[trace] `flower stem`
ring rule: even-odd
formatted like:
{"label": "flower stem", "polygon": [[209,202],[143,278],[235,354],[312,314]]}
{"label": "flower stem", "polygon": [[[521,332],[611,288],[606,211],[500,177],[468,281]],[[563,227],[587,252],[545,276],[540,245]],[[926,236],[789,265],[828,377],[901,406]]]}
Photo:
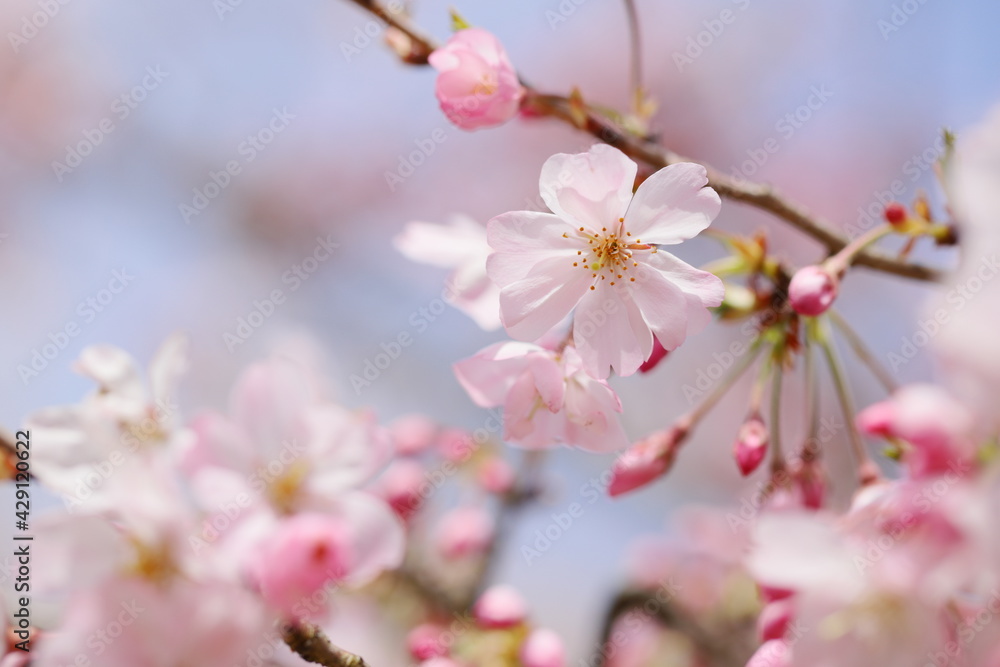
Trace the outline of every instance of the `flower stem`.
{"label": "flower stem", "polygon": [[861,362],[867,367],[880,383],[887,393],[893,393],[898,389],[898,385],[885,368],[878,361],[859,335],[839,313],[831,309],[829,313],[834,326],[838,328],[846,339],[852,350]]}
{"label": "flower stem", "polygon": [[640,113],[643,99],[642,68],[641,35],[638,14],[634,0],[624,0],[628,19],[630,38],[630,85],[633,109],[636,114]]}
{"label": "flower stem", "polygon": [[717,403],[733,386],[754,361],[761,351],[764,336],[758,336],[749,349],[730,371],[728,375],[722,379],[716,388],[696,407],[678,421],[678,425],[686,431],[694,427]]}
{"label": "flower stem", "polygon": [[872,229],[852,241],[827,260],[827,266],[835,276],[840,277],[853,262],[857,256],[869,246],[875,242],[893,231],[893,227],[888,224],[883,224]]}
{"label": "flower stem", "polygon": [[773,363],[773,379],[771,395],[769,435],[771,454],[771,471],[776,472],[784,468],[784,456],[781,445],[780,406],[781,402],[783,369],[780,362]]}

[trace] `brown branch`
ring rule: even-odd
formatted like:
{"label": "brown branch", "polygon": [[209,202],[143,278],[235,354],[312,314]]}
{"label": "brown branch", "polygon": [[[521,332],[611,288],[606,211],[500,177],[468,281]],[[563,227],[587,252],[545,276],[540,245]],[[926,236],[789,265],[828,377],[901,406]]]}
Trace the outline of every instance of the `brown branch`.
{"label": "brown branch", "polygon": [[[836,253],[850,242],[840,234],[827,222],[810,214],[804,207],[786,198],[769,185],[734,179],[706,165],[710,185],[723,197],[760,209],[782,220],[821,243],[829,254]],[[570,113],[568,99],[561,96],[543,94],[524,84],[529,88],[525,103],[538,113],[562,120],[621,150],[632,158],[643,162],[656,169],[678,162],[698,162],[681,156],[649,140],[632,135],[614,125],[611,121],[588,110],[582,126]],[[871,248],[857,254],[853,263],[886,273],[923,281],[938,281],[941,274],[936,269],[900,260]],[[394,15],[374,0],[350,0],[383,20],[409,37],[413,45],[412,52],[403,58],[405,62],[418,65],[427,65],[427,57],[436,47],[432,41],[424,36],[403,18]]]}
{"label": "brown branch", "polygon": [[320,628],[310,624],[298,623],[287,626],[283,629],[283,637],[285,642],[294,652],[307,661],[327,667],[369,667],[362,657],[339,648],[333,645]]}

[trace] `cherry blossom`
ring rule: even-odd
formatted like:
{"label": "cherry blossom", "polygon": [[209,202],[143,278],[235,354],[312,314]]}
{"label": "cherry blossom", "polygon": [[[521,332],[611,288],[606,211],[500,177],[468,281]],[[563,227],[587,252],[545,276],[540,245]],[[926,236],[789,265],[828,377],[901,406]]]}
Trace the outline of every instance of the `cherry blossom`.
{"label": "cherry blossom", "polygon": [[483,407],[504,406],[504,438],[513,444],[532,449],[549,447],[561,442],[595,452],[615,451],[627,445],[628,441],[618,418],[621,408],[619,399],[607,383],[589,376],[573,347],[567,347],[558,352],[528,343],[508,342],[489,346],[472,357],[454,364],[455,374],[474,402]]}
{"label": "cherry blossom", "polygon": [[468,28],[455,33],[444,46],[430,54],[429,62],[439,72],[435,92],[442,109],[451,122],[464,130],[472,130],[500,125],[514,117],[517,113],[525,92],[503,47],[497,38],[486,30],[475,28]]}
{"label": "cherry blossom", "polygon": [[409,222],[394,240],[395,247],[405,256],[413,261],[441,267],[454,269],[447,282],[444,294],[444,299],[466,313],[484,330],[494,330],[500,327],[499,302],[499,290],[486,273],[486,260],[491,251],[486,239],[486,230],[482,225],[465,216],[455,215],[444,225],[422,222]]}
{"label": "cherry blossom", "polygon": [[605,379],[611,369],[624,376],[633,374],[652,354],[654,334],[667,352],[674,349],[711,319],[706,308],[720,305],[724,295],[723,283],[713,274],[696,269],[661,248],[690,239],[709,226],[721,208],[719,197],[708,185],[705,168],[691,163],[671,164],[652,175],[632,194],[637,165],[617,149],[598,144],[582,155],[556,154],[543,165],[540,181],[541,197],[553,213],[517,211],[499,215],[488,222],[488,240],[494,251],[486,264],[490,276],[500,287],[501,318],[509,335],[522,341],[536,341],[576,309],[572,339],[590,374]]}

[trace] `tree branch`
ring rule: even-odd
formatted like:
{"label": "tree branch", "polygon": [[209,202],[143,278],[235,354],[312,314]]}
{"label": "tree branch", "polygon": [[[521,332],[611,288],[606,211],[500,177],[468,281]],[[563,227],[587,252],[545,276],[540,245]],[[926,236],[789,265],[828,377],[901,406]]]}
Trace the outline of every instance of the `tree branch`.
{"label": "tree branch", "polygon": [[[810,214],[804,207],[786,198],[769,185],[734,179],[705,164],[710,184],[722,197],[749,205],[775,216],[821,243],[829,254],[834,254],[847,245],[849,241],[827,222]],[[570,113],[568,99],[562,96],[542,94],[526,84],[528,92],[525,104],[538,113],[562,120],[656,169],[678,162],[701,162],[683,157],[653,142],[627,133],[607,119],[588,109],[584,124],[578,123]],[[395,16],[374,0],[349,0],[370,12],[409,37],[413,45],[411,55],[402,57],[405,62],[417,65],[427,65],[427,56],[437,47],[433,41],[423,35],[402,17]],[[938,281],[941,273],[933,268],[900,260],[875,250],[867,249],[856,256],[853,263],[886,273],[922,281]]]}
{"label": "tree branch", "polygon": [[370,667],[362,657],[334,646],[319,627],[304,623],[297,623],[284,627],[283,632],[283,638],[286,643],[294,652],[307,661],[327,667]]}

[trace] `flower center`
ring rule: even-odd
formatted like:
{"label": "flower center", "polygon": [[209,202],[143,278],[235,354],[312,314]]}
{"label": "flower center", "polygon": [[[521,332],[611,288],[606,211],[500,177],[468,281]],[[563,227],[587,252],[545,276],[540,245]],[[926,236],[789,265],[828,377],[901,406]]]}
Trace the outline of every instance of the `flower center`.
{"label": "flower center", "polygon": [[289,514],[294,512],[305,480],[309,471],[308,467],[304,461],[299,460],[294,462],[281,474],[272,480],[267,489],[271,503],[280,513]]}
{"label": "flower center", "polygon": [[[591,272],[596,284],[589,287],[593,291],[598,280],[608,280],[611,286],[627,278],[629,282],[635,282],[635,276],[628,276],[628,271],[640,265],[632,256],[638,251],[647,251],[656,252],[656,247],[642,243],[641,239],[632,239],[630,232],[624,231],[623,218],[619,218],[617,230],[609,232],[607,227],[602,228],[600,232],[592,233],[581,227],[577,230],[577,236],[582,240],[587,240],[587,249],[578,251],[578,257],[573,266]],[[567,234],[562,235],[568,239]]]}
{"label": "flower center", "polygon": [[499,86],[499,82],[494,72],[485,72],[481,74],[480,79],[475,86],[473,90],[473,95],[478,96],[491,96],[496,92]]}

